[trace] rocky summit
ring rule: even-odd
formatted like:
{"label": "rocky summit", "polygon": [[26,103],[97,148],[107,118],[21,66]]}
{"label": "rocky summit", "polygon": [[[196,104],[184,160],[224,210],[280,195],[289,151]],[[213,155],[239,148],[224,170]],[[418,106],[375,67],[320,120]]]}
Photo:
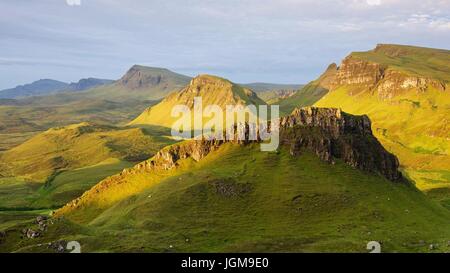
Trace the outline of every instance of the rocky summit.
{"label": "rocky summit", "polygon": [[117,84],[124,87],[128,89],[139,89],[150,88],[154,87],[159,86],[167,88],[174,88],[186,84],[190,79],[189,77],[179,74],[173,72],[167,69],[162,68],[148,67],[143,66],[139,65],[133,65],[121,79],[119,79]]}

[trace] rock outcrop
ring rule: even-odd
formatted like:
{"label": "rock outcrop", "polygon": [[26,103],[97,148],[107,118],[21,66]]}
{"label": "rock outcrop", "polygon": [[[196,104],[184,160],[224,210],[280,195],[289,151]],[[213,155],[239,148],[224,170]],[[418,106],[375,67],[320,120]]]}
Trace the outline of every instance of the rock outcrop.
{"label": "rock outcrop", "polygon": [[[423,65],[428,65],[426,61],[419,60],[416,57],[424,54],[430,58],[437,54],[443,58],[449,59],[450,51],[428,49],[394,45],[378,45],[374,50],[367,52],[360,52],[352,53],[343,60],[337,71],[329,81],[329,91],[342,86],[353,86],[357,87],[358,91],[368,90],[378,95],[380,99],[387,100],[411,90],[418,92],[425,92],[429,87],[442,91],[448,90],[448,80],[440,74],[435,75],[422,74],[415,71],[418,70],[431,70]],[[441,70],[444,75],[446,70]]]}
{"label": "rock outcrop", "polygon": [[441,91],[445,91],[447,87],[445,82],[432,78],[412,75],[395,69],[391,69],[389,66],[356,58],[350,55],[342,61],[342,63],[330,84],[331,90],[341,86],[355,86],[362,87],[368,90],[374,91],[382,99],[390,99],[395,96],[412,89],[414,89],[420,92],[425,92],[429,86]]}
{"label": "rock outcrop", "polygon": [[398,181],[403,177],[398,170],[399,164],[398,158],[386,151],[384,148],[372,134],[371,123],[367,116],[354,116],[343,112],[339,109],[329,108],[305,108],[303,109],[297,109],[289,116],[281,119],[280,124],[280,139],[282,144],[289,145],[291,154],[295,156],[301,153],[302,150],[307,149],[313,151],[318,157],[327,162],[334,163],[336,159],[340,159],[349,165],[362,170],[381,174],[388,179],[394,181]]}
{"label": "rock outcrop", "polygon": [[378,83],[384,76],[384,72],[386,67],[378,63],[374,63],[359,59],[349,56],[343,60],[335,75],[335,79],[331,84],[332,88],[343,85],[364,85],[370,88],[374,88]]}
{"label": "rock outcrop", "polygon": [[[339,109],[329,108],[304,108],[295,110],[292,114],[280,120],[280,143],[289,146],[292,155],[298,155],[304,149],[311,150],[326,162],[333,163],[335,159],[339,159],[356,168],[366,171],[378,173],[393,181],[397,181],[402,177],[398,169],[399,163],[396,157],[385,150],[372,133],[371,122],[367,116],[354,116],[343,112]],[[220,147],[225,142],[218,140],[193,140],[170,146],[163,149],[151,159],[136,165],[133,169],[124,170],[121,175],[126,175],[132,173],[157,169],[168,170],[176,167],[178,160],[189,158],[199,161],[213,151]],[[244,145],[252,141],[234,141]],[[248,124],[244,130],[248,133]]]}

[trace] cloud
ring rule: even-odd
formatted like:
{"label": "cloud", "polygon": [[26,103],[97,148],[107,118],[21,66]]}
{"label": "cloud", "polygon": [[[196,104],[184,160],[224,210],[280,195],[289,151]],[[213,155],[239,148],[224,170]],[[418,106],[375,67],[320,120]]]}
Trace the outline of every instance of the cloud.
{"label": "cloud", "polygon": [[336,26],[338,30],[339,30],[343,32],[350,32],[359,31],[363,29],[364,28],[360,25],[355,24],[351,23],[343,23],[345,24],[338,25]]}
{"label": "cloud", "polygon": [[[0,19],[0,52],[9,59],[0,59],[1,73],[0,88],[12,82],[16,84],[45,73],[70,81],[96,73],[109,78],[117,77],[133,64],[144,63],[187,71],[191,74],[211,72],[239,82],[253,81],[306,82],[316,77],[331,62],[338,62],[350,52],[372,49],[376,43],[396,43],[445,48],[450,44],[450,1],[442,0],[231,0],[224,1],[186,0],[93,0],[86,1],[72,0],[43,0],[35,1],[1,0],[2,12]],[[72,66],[67,70],[62,64],[88,65],[89,69]]]}
{"label": "cloud", "polygon": [[70,6],[80,6],[81,4],[81,0],[66,0],[66,3]]}
{"label": "cloud", "polygon": [[381,0],[366,0],[367,4],[371,6],[377,6],[381,5]]}
{"label": "cloud", "polygon": [[443,31],[450,31],[450,17],[441,17],[428,14],[411,14],[406,20],[399,23],[400,27],[415,29],[422,28],[430,30]]}

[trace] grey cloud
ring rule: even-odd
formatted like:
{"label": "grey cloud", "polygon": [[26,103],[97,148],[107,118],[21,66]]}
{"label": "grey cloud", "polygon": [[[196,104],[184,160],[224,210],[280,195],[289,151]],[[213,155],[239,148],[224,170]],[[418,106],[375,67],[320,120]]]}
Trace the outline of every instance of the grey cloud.
{"label": "grey cloud", "polygon": [[[425,46],[446,48],[450,42],[449,14],[450,1],[414,0],[379,0],[379,4],[374,0],[231,0],[224,1],[200,0],[83,0],[81,6],[68,6],[64,0],[2,0],[0,4],[0,54],[11,61],[0,61],[4,68],[7,64],[10,69],[1,69],[0,88],[4,88],[24,82],[31,78],[37,78],[45,72],[49,76],[62,77],[61,80],[75,80],[90,73],[110,78],[117,77],[131,65],[137,63],[166,67],[189,74],[208,73],[220,74],[236,81],[306,82],[317,76],[328,63],[338,61],[351,51],[368,50],[378,42],[409,43]],[[32,65],[36,70],[25,68]]]}

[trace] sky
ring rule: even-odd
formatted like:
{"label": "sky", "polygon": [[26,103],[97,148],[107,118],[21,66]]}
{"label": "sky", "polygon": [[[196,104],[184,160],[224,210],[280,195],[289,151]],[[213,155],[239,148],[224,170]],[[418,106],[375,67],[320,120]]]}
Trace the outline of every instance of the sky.
{"label": "sky", "polygon": [[222,0],[218,1],[206,0],[0,0],[0,90],[40,79],[49,78],[69,82],[77,81],[81,78],[91,77],[118,79],[134,64],[168,68],[174,71],[192,76],[205,73],[222,76],[236,82],[306,83],[315,78],[332,62],[337,63],[352,51],[364,51],[372,49],[379,43],[405,44],[450,49],[450,0]]}

